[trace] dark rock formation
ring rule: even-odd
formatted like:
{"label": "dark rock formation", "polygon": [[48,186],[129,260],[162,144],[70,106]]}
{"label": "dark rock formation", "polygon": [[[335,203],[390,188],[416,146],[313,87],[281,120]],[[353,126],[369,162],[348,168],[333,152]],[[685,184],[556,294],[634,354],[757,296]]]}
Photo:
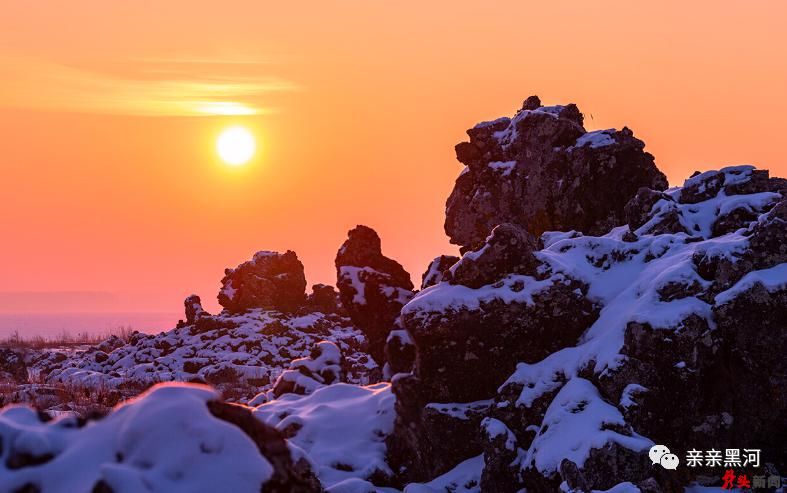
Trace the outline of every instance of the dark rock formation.
{"label": "dark rock formation", "polygon": [[[587,285],[563,276],[554,280],[540,280],[527,274],[534,274],[538,263],[533,255],[537,241],[519,226],[508,224],[497,228],[479,250],[467,253],[452,269],[451,282],[444,282],[423,292],[406,306],[402,313],[402,323],[416,346],[416,359],[413,374],[393,379],[393,390],[397,396],[396,406],[397,412],[396,431],[389,442],[393,464],[406,472],[408,478],[425,479],[445,472],[448,464],[481,452],[482,442],[477,432],[485,404],[521,361],[538,361],[558,349],[575,344],[579,336],[597,317],[597,307],[586,298]],[[435,409],[443,409],[449,403],[460,403],[464,411],[472,410],[473,419],[450,412],[436,413]],[[464,281],[470,286],[457,284]]]}
{"label": "dark rock formation", "polygon": [[467,131],[471,141],[456,145],[457,159],[468,167],[457,179],[454,190],[447,201],[445,229],[452,242],[461,246],[463,251],[474,250],[481,246],[493,227],[505,222],[519,224],[535,235],[550,230],[559,231],[578,230],[588,234],[604,234],[612,227],[625,223],[624,206],[641,186],[663,191],[667,184],[666,178],[655,166],[653,156],[643,151],[644,143],[634,137],[630,129],[586,132],[583,126],[583,117],[575,105],[543,107],[537,97],[530,97],[514,117],[482,123]]}
{"label": "dark rock formation", "polygon": [[231,313],[240,313],[248,309],[259,308],[290,312],[296,310],[304,304],[306,283],[303,265],[292,250],[283,254],[267,251],[260,251],[255,254],[252,260],[246,262],[233,269],[226,269],[218,299],[219,303]]}
{"label": "dark rock formation", "polygon": [[479,288],[485,285],[490,284],[508,275],[514,274],[529,275],[534,274],[538,263],[532,252],[539,250],[539,240],[517,224],[505,223],[495,226],[483,247],[475,251],[466,253],[459,262],[452,267],[450,283],[463,285],[472,288]]}
{"label": "dark rock formation", "polygon": [[185,312],[186,318],[186,324],[194,324],[198,318],[205,314],[207,314],[202,307],[200,297],[196,295],[189,295],[184,301]]}
{"label": "dark rock formation", "polygon": [[388,379],[399,373],[408,373],[412,371],[416,352],[413,342],[406,330],[397,327],[390,332],[386,341],[385,354],[386,363],[384,369],[384,377]]}
{"label": "dark rock formation", "polygon": [[248,407],[217,401],[212,401],[208,403],[209,410],[215,417],[233,424],[239,428],[254,441],[260,452],[271,464],[274,470],[273,475],[262,487],[261,491],[275,493],[296,493],[322,492],[323,488],[305,458],[301,457],[295,461],[283,436],[279,431],[255,418]]}
{"label": "dark rock formation", "polygon": [[347,311],[354,324],[363,330],[369,340],[371,354],[380,365],[384,360],[384,347],[386,339],[402,307],[413,296],[413,285],[409,275],[399,263],[382,254],[380,238],[374,230],[365,226],[360,225],[348,232],[348,238],[338,251],[335,262],[337,273],[337,284],[342,305]]}
{"label": "dark rock formation", "polygon": [[0,348],[0,380],[9,380],[16,383],[26,383],[28,380],[28,375],[27,366],[24,360],[23,355],[7,348]]}
{"label": "dark rock formation", "polygon": [[307,307],[312,310],[324,313],[338,313],[340,310],[340,306],[339,295],[333,286],[322,284],[315,284],[312,288],[312,293],[308,295],[306,302]]}
{"label": "dark rock formation", "polygon": [[[457,155],[470,167],[460,178],[448,206],[447,230],[465,253],[461,260],[441,272],[435,284],[403,307],[401,321],[417,350],[413,372],[396,376],[391,387],[397,396],[395,432],[389,439],[389,459],[404,481],[430,479],[483,452],[482,491],[556,492],[563,483],[573,491],[607,490],[626,480],[648,492],[677,492],[700,477],[690,467],[672,471],[652,467],[646,453],[652,442],[668,444],[683,459],[687,450],[738,448],[754,439],[774,463],[785,463],[785,431],[772,425],[787,420],[787,364],[781,350],[787,342],[787,201],[781,193],[785,182],[746,165],[698,174],[677,189],[663,191],[665,181],[630,133],[605,132],[585,137],[577,112],[542,107],[532,99],[526,103],[526,115],[482,125],[470,131],[471,143],[457,146]],[[561,158],[565,165],[552,181],[569,180],[572,190],[565,195],[581,205],[574,216],[564,214],[555,191],[540,217],[528,208],[544,204],[544,192],[525,187]],[[531,228],[537,233],[547,229],[579,229],[602,237],[553,232],[536,239],[526,231]],[[591,179],[575,172],[574,159],[581,154],[597,175]],[[486,177],[499,173],[497,189]],[[572,430],[581,430],[589,436],[578,438]],[[625,222],[629,228],[606,230]],[[591,189],[594,202],[584,202]],[[456,198],[474,197],[469,204]]]}
{"label": "dark rock formation", "polygon": [[448,255],[442,255],[432,260],[427,269],[422,276],[421,290],[439,283],[447,279],[450,274],[449,270],[455,263],[459,261],[459,257]]}

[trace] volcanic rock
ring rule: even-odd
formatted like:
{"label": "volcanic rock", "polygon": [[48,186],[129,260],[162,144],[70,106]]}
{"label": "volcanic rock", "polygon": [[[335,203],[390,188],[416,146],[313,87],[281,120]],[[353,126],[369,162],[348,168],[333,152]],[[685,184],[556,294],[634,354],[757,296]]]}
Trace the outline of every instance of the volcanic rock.
{"label": "volcanic rock", "polygon": [[226,269],[218,299],[219,303],[231,313],[241,313],[247,309],[259,308],[289,312],[295,311],[304,304],[306,282],[303,266],[294,251],[288,251],[283,254],[267,251],[260,251],[255,254],[252,260],[246,262],[233,269]]}
{"label": "volcanic rock", "polygon": [[337,273],[337,284],[342,305],[347,311],[354,324],[363,330],[369,340],[371,354],[380,365],[384,360],[384,348],[386,339],[402,307],[413,295],[413,285],[409,275],[399,263],[382,254],[380,238],[374,230],[368,227],[360,225],[348,232],[348,238],[338,251],[335,262]]}
{"label": "volcanic rock", "polygon": [[467,167],[458,178],[446,205],[445,230],[453,243],[462,246],[462,252],[479,248],[493,227],[502,223],[515,223],[537,235],[545,231],[562,231],[577,230],[589,234],[602,234],[625,221],[624,207],[641,186],[663,191],[667,185],[666,177],[655,167],[653,156],[644,151],[644,142],[635,138],[628,128],[587,132],[583,126],[583,117],[575,105],[559,106],[542,106],[537,97],[530,97],[514,117],[481,123],[466,131],[471,139],[456,146],[457,159]]}
{"label": "volcanic rock", "polygon": [[427,269],[422,276],[422,280],[421,289],[425,289],[448,279],[450,275],[449,270],[454,264],[459,261],[459,257],[448,255],[442,255],[432,260]]}

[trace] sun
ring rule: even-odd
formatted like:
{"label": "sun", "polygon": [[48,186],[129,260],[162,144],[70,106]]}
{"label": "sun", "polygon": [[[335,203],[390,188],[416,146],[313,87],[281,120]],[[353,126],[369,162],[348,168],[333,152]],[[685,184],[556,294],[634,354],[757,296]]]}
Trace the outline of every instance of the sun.
{"label": "sun", "polygon": [[217,138],[216,145],[217,152],[219,156],[226,164],[234,166],[239,166],[248,162],[254,154],[256,147],[255,139],[251,132],[245,128],[240,126],[226,128]]}

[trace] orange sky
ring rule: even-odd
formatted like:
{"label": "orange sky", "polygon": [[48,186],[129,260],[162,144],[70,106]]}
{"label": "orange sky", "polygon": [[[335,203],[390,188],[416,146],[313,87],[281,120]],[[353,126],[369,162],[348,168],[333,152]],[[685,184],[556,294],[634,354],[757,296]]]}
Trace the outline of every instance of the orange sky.
{"label": "orange sky", "polygon": [[[296,250],[311,282],[335,282],[333,258],[348,229],[361,222],[380,232],[385,253],[400,261],[418,279],[432,256],[454,252],[443,234],[444,203],[460,170],[452,148],[476,122],[512,114],[527,95],[538,94],[546,104],[576,102],[586,115],[587,128],[631,127],[675,185],[694,170],[747,162],[770,169],[773,175],[787,175],[782,135],[787,107],[787,1],[611,2],[345,2],[257,2],[133,1],[28,2],[11,0],[0,5],[0,169],[2,173],[0,219],[0,311],[20,311],[18,292],[38,292],[50,304],[54,292],[109,292],[115,301],[97,303],[94,296],[71,296],[63,306],[71,310],[170,311],[178,318],[184,296],[196,291],[212,310],[224,267],[237,265],[258,249]],[[212,148],[218,131],[236,122],[254,129],[260,150],[252,163],[231,169],[218,161]],[[255,115],[211,116],[204,112],[217,104],[236,103]]]}

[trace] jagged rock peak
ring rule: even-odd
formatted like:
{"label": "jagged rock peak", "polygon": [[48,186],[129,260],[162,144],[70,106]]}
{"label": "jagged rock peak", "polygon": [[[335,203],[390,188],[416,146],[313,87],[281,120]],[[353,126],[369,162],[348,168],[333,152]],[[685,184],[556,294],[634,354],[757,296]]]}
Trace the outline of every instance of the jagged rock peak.
{"label": "jagged rock peak", "polygon": [[360,225],[348,232],[348,238],[338,251],[335,262],[337,273],[337,286],[342,304],[355,324],[363,330],[369,340],[371,354],[380,365],[383,361],[385,341],[402,307],[413,295],[413,284],[409,274],[398,262],[383,255],[379,236],[374,230],[366,226]]}
{"label": "jagged rock peak", "polygon": [[272,309],[289,312],[297,310],[305,301],[306,282],[303,265],[293,251],[288,250],[284,253],[265,251],[257,252],[252,259],[233,269],[226,269],[218,299],[219,303],[231,313],[239,313],[252,308]]}
{"label": "jagged rock peak", "polygon": [[201,304],[201,300],[199,296],[195,294],[192,294],[185,299],[184,302],[186,321],[187,324],[192,324],[201,316],[206,313]]}
{"label": "jagged rock peak", "polygon": [[467,131],[470,140],[456,145],[457,159],[468,167],[459,176],[446,205],[445,230],[452,242],[461,246],[463,252],[476,249],[481,246],[493,227],[504,222],[519,224],[536,236],[548,230],[577,230],[589,234],[603,234],[613,227],[625,223],[624,207],[642,186],[661,191],[667,187],[666,178],[655,165],[653,156],[644,151],[644,142],[636,138],[628,128],[602,130],[587,132],[583,126],[583,116],[576,105],[543,106],[537,96],[530,96],[516,116],[480,123]]}

